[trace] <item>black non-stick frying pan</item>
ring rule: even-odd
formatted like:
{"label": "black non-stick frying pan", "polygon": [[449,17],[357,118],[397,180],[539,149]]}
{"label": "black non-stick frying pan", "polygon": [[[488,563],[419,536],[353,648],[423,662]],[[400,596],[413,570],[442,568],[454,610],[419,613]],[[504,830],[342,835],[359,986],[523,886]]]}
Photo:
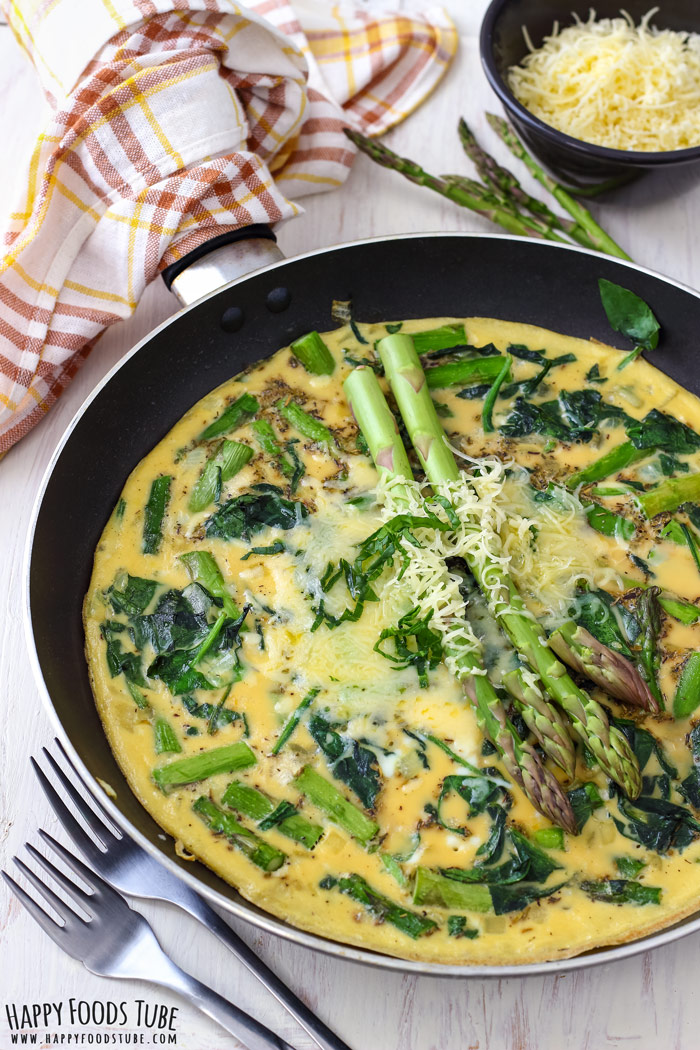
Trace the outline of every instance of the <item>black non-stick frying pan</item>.
{"label": "black non-stick frying pan", "polygon": [[352,299],[356,318],[368,322],[416,317],[481,315],[535,324],[574,336],[595,338],[624,347],[624,341],[612,334],[600,304],[597,281],[602,276],[632,289],[650,304],[661,324],[662,336],[653,364],[699,395],[700,295],[646,270],[577,249],[499,236],[440,234],[384,238],[325,249],[271,266],[213,292],[154,331],[112,372],[75,417],[50,466],[37,507],[28,560],[28,617],[39,676],[46,688],[46,698],[70,754],[84,771],[111,784],[117,799],[100,798],[123,828],[208,898],[262,928],[338,956],[414,973],[499,975],[553,972],[620,958],[700,929],[700,918],[693,918],[671,929],[629,945],[597,951],[574,959],[530,966],[461,968],[396,960],[303,933],[251,905],[203,865],[180,862],[171,842],[131,793],[110,751],[93,701],[83,649],[81,604],[89,583],[94,549],[129,473],[195,401],[217,385],[311,329],[326,330],[334,326],[329,313],[333,299]]}

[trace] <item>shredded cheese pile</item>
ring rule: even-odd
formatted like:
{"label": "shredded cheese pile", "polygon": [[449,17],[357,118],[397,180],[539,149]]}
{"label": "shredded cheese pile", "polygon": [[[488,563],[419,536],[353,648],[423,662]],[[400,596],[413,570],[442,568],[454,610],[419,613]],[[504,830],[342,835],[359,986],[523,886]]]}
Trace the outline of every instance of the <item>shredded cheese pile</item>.
{"label": "shredded cheese pile", "polygon": [[585,24],[577,16],[575,24],[560,31],[557,24],[539,49],[532,48],[521,64],[508,69],[508,84],[518,100],[543,122],[579,140],[622,150],[647,151],[670,151],[700,145],[700,35],[659,29],[648,24],[658,8],[649,11],[637,27],[624,11],[621,17],[596,21],[593,9]]}

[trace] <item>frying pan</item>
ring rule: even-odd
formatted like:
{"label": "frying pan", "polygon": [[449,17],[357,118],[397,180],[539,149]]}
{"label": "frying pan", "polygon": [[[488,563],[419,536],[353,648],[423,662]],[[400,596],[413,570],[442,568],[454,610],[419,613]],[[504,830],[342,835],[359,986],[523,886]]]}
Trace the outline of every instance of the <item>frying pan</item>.
{"label": "frying pan", "polygon": [[[660,933],[622,946],[601,949],[572,959],[525,966],[461,967],[400,960],[307,934],[258,909],[202,864],[181,862],[157,824],[133,796],[109,748],[93,701],[84,654],[81,605],[89,583],[94,550],[129,473],[195,401],[242,369],[312,329],[329,330],[332,299],[352,299],[355,316],[366,323],[414,317],[482,315],[540,325],[570,335],[625,345],[610,330],[599,300],[597,281],[600,276],[632,289],[652,306],[664,333],[652,362],[681,384],[700,394],[697,342],[700,329],[700,296],[686,287],[644,269],[579,249],[501,236],[443,233],[374,239],[328,248],[271,265],[212,291],[218,278],[215,254],[199,260],[187,270],[167,275],[183,300],[210,292],[155,330],[112,370],[75,416],[49,466],[36,506],[27,554],[27,619],[33,660],[42,691],[65,747],[82,772],[107,782],[117,793],[114,801],[102,793],[100,800],[123,830],[209,900],[262,929],[329,954],[391,970],[445,976],[505,976],[562,972],[620,959],[700,930],[700,917],[692,917]],[[239,259],[251,251],[258,266],[276,251],[265,230],[261,239],[216,250],[233,258],[229,275],[252,263]]]}

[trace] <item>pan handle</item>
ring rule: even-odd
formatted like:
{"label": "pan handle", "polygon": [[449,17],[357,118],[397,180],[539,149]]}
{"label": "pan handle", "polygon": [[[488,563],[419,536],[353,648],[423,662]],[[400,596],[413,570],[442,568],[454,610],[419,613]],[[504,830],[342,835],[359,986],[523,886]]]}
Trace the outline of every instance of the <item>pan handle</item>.
{"label": "pan handle", "polygon": [[271,228],[263,224],[253,224],[215,237],[203,243],[164,270],[161,274],[166,285],[176,296],[182,305],[187,306],[235,279],[283,259],[283,255],[276,243],[276,237]]}

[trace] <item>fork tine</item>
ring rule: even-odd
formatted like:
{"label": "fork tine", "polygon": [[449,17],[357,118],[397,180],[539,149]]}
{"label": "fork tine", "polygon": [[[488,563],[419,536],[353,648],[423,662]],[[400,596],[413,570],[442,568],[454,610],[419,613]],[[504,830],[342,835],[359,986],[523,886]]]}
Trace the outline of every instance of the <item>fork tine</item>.
{"label": "fork tine", "polygon": [[[30,761],[41,787],[45,794],[59,821],[69,834],[77,846],[88,856],[99,850],[98,844],[89,836],[59,795],[34,757],[30,755]],[[86,804],[80,799],[80,804],[76,803],[76,807],[82,813]],[[72,801],[76,801],[76,796],[71,792],[69,792]],[[46,757],[51,758],[44,747]],[[54,768],[53,759],[51,768]],[[61,780],[65,787],[65,782]]]}
{"label": "fork tine", "polygon": [[[60,752],[70,772],[74,774],[77,781],[87,792],[105,828],[105,833],[110,833],[116,838],[122,838],[121,831],[114,822],[77,769],[67,753],[64,746],[59,739],[55,737],[54,741],[57,748]],[[64,772],[48,751],[44,748],[47,757],[69,793],[72,786],[73,792],[77,792],[76,786],[69,781]],[[85,816],[87,821],[98,819],[91,809]],[[78,793],[76,803],[78,804],[77,800],[84,803],[82,797]],[[104,833],[101,826],[98,833]],[[71,793],[71,798],[75,797]]]}
{"label": "fork tine", "polygon": [[10,875],[3,870],[0,874],[12,892],[41,927],[52,939],[58,943],[63,928],[50,917],[26,892]]}
{"label": "fork tine", "polygon": [[75,882],[58,869],[52,862],[29,843],[25,843],[25,848],[34,859],[70,897],[92,916],[93,912],[90,895],[77,886]]}
{"label": "fork tine", "polygon": [[39,829],[39,834],[42,838],[61,858],[95,893],[99,893],[104,898],[111,898],[113,902],[117,902],[125,907],[129,907],[121,895],[113,889],[94,871],[83,863],[70,851],[43,829]]}
{"label": "fork tine", "polygon": [[50,904],[63,920],[67,923],[71,920],[83,921],[73,909],[41,880],[26,864],[17,857],[13,857],[14,862],[28,881],[34,886],[46,901]]}

